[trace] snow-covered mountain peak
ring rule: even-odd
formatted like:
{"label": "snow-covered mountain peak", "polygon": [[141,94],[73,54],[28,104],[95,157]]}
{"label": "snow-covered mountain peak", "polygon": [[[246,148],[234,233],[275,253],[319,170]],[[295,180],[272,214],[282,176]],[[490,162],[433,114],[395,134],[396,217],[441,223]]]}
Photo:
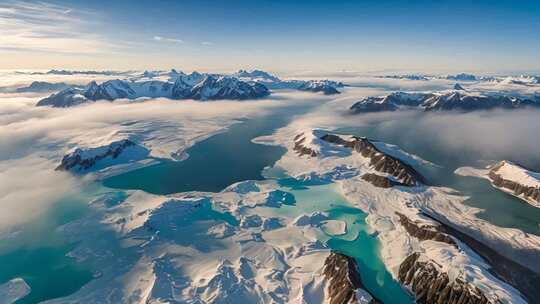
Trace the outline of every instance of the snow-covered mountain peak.
{"label": "snow-covered mountain peak", "polygon": [[245,70],[241,70],[231,75],[238,78],[239,78],[243,80],[247,80],[261,82],[277,82],[281,81],[279,78],[267,72],[260,70],[254,69],[256,70],[249,71]]}
{"label": "snow-covered mountain peak", "polygon": [[355,113],[389,111],[394,111],[404,107],[416,107],[428,111],[454,110],[461,111],[483,110],[496,108],[511,109],[519,108],[527,106],[540,107],[540,102],[537,100],[507,95],[487,95],[477,92],[466,91],[460,86],[456,86],[451,90],[446,90],[434,92],[418,93],[396,92],[385,96],[375,97],[368,97],[361,100],[352,105],[350,109]]}
{"label": "snow-covered mountain peak", "polygon": [[112,101],[118,99],[134,99],[142,97],[159,98],[208,100],[231,99],[241,100],[258,98],[266,96],[270,94],[269,90],[262,84],[245,82],[233,77],[205,74],[194,72],[188,75],[182,73],[178,73],[174,81],[149,80],[145,81],[109,80],[99,84],[93,81],[83,88],[69,88],[39,101],[37,106],[50,105],[57,107],[67,107],[90,101],[105,100]]}

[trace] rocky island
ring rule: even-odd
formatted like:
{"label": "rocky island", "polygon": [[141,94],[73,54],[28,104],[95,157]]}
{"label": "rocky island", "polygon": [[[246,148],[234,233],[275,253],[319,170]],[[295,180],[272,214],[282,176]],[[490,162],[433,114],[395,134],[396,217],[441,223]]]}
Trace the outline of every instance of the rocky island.
{"label": "rocky island", "polygon": [[536,207],[540,208],[540,173],[527,169],[524,167],[509,161],[502,161],[489,168],[488,176],[493,186],[503,191],[511,194],[523,200]]}

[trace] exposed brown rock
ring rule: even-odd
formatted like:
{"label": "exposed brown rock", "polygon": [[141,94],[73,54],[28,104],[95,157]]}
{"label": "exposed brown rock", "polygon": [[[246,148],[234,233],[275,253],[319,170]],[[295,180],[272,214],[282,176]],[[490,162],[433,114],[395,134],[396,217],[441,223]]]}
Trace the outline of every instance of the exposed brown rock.
{"label": "exposed brown rock", "polygon": [[396,185],[401,185],[401,183],[398,183],[392,180],[387,177],[378,175],[373,173],[365,173],[361,178],[366,181],[370,182],[372,184],[377,187],[384,188],[390,188]]}
{"label": "exposed brown rock", "polygon": [[[491,248],[462,232],[452,227],[439,222],[444,228],[445,233],[449,234],[464,243],[485,260],[491,267],[488,271],[500,279],[508,283],[520,291],[525,298],[532,303],[535,303],[534,299],[540,299],[540,289],[537,287],[540,286],[540,274],[539,274],[500,254],[495,250]],[[436,220],[425,213],[424,216]]]}
{"label": "exposed brown rock", "polygon": [[400,265],[398,277],[400,282],[410,288],[416,297],[416,303],[423,304],[480,304],[493,303],[486,298],[478,288],[457,278],[451,283],[447,274],[439,271],[439,267],[432,260],[424,261],[419,261],[420,253],[413,253],[406,258]]}
{"label": "exposed brown rock", "polygon": [[493,184],[498,187],[507,189],[513,192],[514,196],[523,196],[529,200],[535,201],[540,204],[540,188],[520,184],[516,182],[502,178],[497,172],[501,167],[505,165],[504,160],[491,168],[488,175]]}
{"label": "exposed brown rock", "polygon": [[384,153],[379,150],[366,138],[359,138],[355,137],[352,141],[347,141],[336,135],[330,134],[325,134],[321,139],[331,143],[337,144],[346,147],[348,147],[361,154],[362,156],[370,159],[370,164],[376,171],[389,174],[396,178],[401,183],[406,186],[416,186],[420,183],[425,183],[423,177],[413,168],[411,166],[400,160]]}
{"label": "exposed brown rock", "polygon": [[400,213],[396,212],[399,217],[400,222],[405,229],[408,233],[408,234],[421,240],[430,240],[442,242],[447,243],[453,245],[457,248],[457,245],[452,237],[446,233],[445,227],[441,225],[430,225],[420,224],[416,222],[412,221],[406,216]]}
{"label": "exposed brown rock", "polygon": [[[331,254],[326,258],[324,268],[324,274],[328,282],[327,290],[329,294],[329,304],[338,304],[357,303],[356,294],[356,289],[361,289],[365,290],[360,278],[360,275],[357,269],[357,265],[353,258],[347,256],[336,252],[331,252]],[[381,303],[372,296],[371,304]]]}
{"label": "exposed brown rock", "polygon": [[78,166],[80,170],[85,170],[91,168],[98,161],[105,158],[110,157],[114,159],[118,157],[126,147],[133,146],[136,144],[129,139],[124,139],[109,146],[107,151],[101,154],[88,158],[81,158],[82,150],[78,149],[71,153],[66,155],[62,158],[61,164],[54,170],[61,171],[66,171]]}
{"label": "exposed brown rock", "polygon": [[311,149],[303,145],[303,142],[304,144],[306,138],[305,138],[304,134],[298,134],[294,139],[294,151],[296,151],[299,156],[305,155],[309,155],[311,157],[316,157],[317,153]]}

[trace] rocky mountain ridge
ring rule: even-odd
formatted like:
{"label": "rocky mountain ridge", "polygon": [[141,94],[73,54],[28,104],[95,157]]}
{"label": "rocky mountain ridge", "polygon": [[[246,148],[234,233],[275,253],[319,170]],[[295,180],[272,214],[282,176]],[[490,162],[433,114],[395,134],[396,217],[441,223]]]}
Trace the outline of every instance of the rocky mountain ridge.
{"label": "rocky mountain ridge", "polygon": [[531,98],[525,98],[506,95],[486,95],[465,91],[461,85],[456,85],[453,90],[448,90],[439,92],[425,93],[417,93],[395,92],[385,96],[371,96],[363,99],[355,103],[350,107],[350,111],[354,113],[380,112],[387,111],[395,111],[404,108],[418,108],[426,111],[456,111],[467,112],[477,110],[488,110],[497,108],[506,109],[514,109],[526,107],[540,107],[540,101],[537,97]]}
{"label": "rocky mountain ridge", "polygon": [[174,82],[154,80],[135,82],[123,80],[112,80],[97,84],[94,80],[84,88],[69,88],[59,92],[41,100],[36,104],[40,106],[68,107],[87,102],[102,100],[112,101],[118,99],[134,99],[142,97],[156,98],[160,97],[176,99],[214,100],[229,99],[240,100],[260,98],[270,94],[269,90],[262,84],[244,82],[232,77],[206,75],[195,72],[189,75],[179,75]]}
{"label": "rocky mountain ridge", "polygon": [[150,152],[145,148],[128,139],[121,139],[123,140],[114,141],[107,145],[98,147],[81,149],[82,148],[77,148],[63,156],[61,162],[54,170],[61,171],[84,172],[93,169],[103,161],[107,161],[112,162],[121,156],[126,157],[131,161],[132,160],[145,159]]}
{"label": "rocky mountain ridge", "polygon": [[[387,253],[390,267],[397,267],[395,277],[415,296],[417,303],[499,303],[498,299],[507,296],[485,288],[484,282],[495,282],[505,290],[509,288],[508,283],[517,288],[529,299],[535,299],[537,293],[533,287],[539,280],[538,274],[452,227],[448,223],[430,215],[436,210],[429,197],[434,194],[423,177],[401,159],[408,158],[407,154],[398,154],[386,145],[376,144],[366,138],[338,135],[314,129],[312,134],[305,131],[295,136],[291,152],[301,158],[296,161],[305,163],[307,171],[320,166],[321,173],[301,174],[299,178],[312,177],[316,174],[332,178],[341,184],[347,197],[356,205],[373,217],[369,222],[377,232],[383,242],[397,242],[393,245],[385,244],[391,248]],[[355,153],[345,152],[340,148],[331,149],[328,144],[361,154],[358,158]],[[367,182],[381,190],[366,190]],[[399,182],[396,176],[400,176],[399,172],[407,172]],[[386,229],[399,231],[388,236]],[[351,191],[361,191],[358,196],[351,196]],[[347,177],[338,172],[348,170]],[[401,194],[408,199],[399,202]],[[415,189],[404,189],[403,186],[411,186]],[[472,248],[481,258],[471,253]],[[333,166],[336,173],[328,172]],[[483,266],[475,266],[480,260]],[[521,299],[518,291],[515,299]],[[466,267],[457,272],[455,268]],[[486,268],[480,271],[474,267]],[[414,201],[421,197],[422,202]],[[515,303],[526,303],[519,300]],[[389,198],[398,202],[388,201]],[[380,162],[385,165],[377,166]],[[396,241],[396,237],[403,241]]]}
{"label": "rocky mountain ridge", "polygon": [[521,166],[508,161],[502,161],[490,167],[488,176],[494,186],[513,195],[526,201],[532,205],[540,208],[540,174],[527,169]]}
{"label": "rocky mountain ridge", "polygon": [[360,278],[360,274],[357,268],[358,267],[354,259],[343,254],[335,252],[331,252],[329,256],[326,258],[324,266],[324,275],[328,283],[327,289],[329,300],[329,304],[357,303],[370,304],[376,304],[381,303],[365,290]]}

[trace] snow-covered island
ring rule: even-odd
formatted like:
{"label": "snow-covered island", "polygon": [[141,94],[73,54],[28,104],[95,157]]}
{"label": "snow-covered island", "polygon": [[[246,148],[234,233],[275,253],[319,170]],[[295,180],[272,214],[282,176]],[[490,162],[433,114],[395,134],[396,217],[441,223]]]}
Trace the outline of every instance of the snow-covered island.
{"label": "snow-covered island", "polygon": [[[122,140],[114,141],[107,145],[103,146],[93,147],[81,149],[82,148],[76,148],[64,155],[56,170],[67,171],[78,173],[84,173],[93,172],[101,169],[111,171],[110,167],[120,166],[127,167],[127,166],[138,167],[149,164],[149,155],[150,151],[145,147],[127,139]],[[124,171],[127,169],[123,167]]]}
{"label": "snow-covered island", "polygon": [[478,169],[470,167],[464,167],[456,169],[456,174],[467,176],[474,176],[488,179],[494,187],[521,199],[533,206],[540,208],[540,173],[533,171],[513,162],[506,160],[504,160],[490,166],[486,169]]}
{"label": "snow-covered island", "polygon": [[394,146],[364,138],[336,135],[320,130],[303,129],[296,126],[289,126],[280,130],[274,135],[257,139],[260,143],[284,145],[289,151],[275,164],[297,179],[318,183],[326,181],[339,184],[344,196],[353,204],[368,214],[367,222],[381,241],[381,255],[385,264],[395,278],[415,294],[417,303],[450,303],[460,298],[467,303],[525,303],[522,293],[530,299],[536,294],[533,281],[537,282],[540,237],[526,234],[518,230],[498,227],[477,218],[474,214],[479,211],[462,204],[466,198],[458,195],[452,189],[431,186],[414,168],[419,159]]}
{"label": "snow-covered island", "polygon": [[[129,191],[125,200],[106,194],[89,203],[94,212],[87,218],[67,224],[60,231],[79,245],[68,254],[80,261],[91,260],[99,266],[100,275],[75,293],[65,298],[50,301],[50,303],[81,302],[108,303],[161,303],[197,301],[201,303],[373,303],[379,303],[364,288],[354,259],[332,251],[318,238],[325,234],[324,229],[339,230],[341,225],[327,221],[323,213],[303,214],[297,217],[286,214],[276,216],[272,211],[291,203],[274,182],[244,181],[230,186],[218,193],[187,192],[167,196],[151,195],[142,191]],[[123,248],[120,255],[111,245],[120,243]]]}

